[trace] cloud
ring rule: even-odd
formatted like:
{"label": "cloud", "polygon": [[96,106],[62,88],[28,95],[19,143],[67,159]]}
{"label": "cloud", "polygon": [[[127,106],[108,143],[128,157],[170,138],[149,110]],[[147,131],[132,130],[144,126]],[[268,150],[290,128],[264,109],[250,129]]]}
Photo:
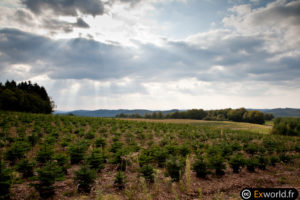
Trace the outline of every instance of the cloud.
{"label": "cloud", "polygon": [[89,24],[88,24],[81,18],[77,18],[77,22],[73,24],[77,27],[84,28],[89,28],[90,27]]}
{"label": "cloud", "polygon": [[118,1],[122,3],[127,3],[131,5],[129,6],[134,6],[141,2],[144,2],[141,0],[120,0]]}
{"label": "cloud", "polygon": [[251,4],[241,5],[235,6],[228,10],[233,14],[223,19],[223,24],[227,27],[233,28],[238,33],[247,36],[252,35],[258,36],[263,39],[264,39],[267,45],[265,46],[267,51],[272,52],[286,52],[286,51],[298,49],[300,45],[300,39],[298,36],[300,33],[300,1],[290,1],[278,0],[268,4],[264,7],[252,8]]}
{"label": "cloud", "polygon": [[[287,105],[300,105],[296,102],[300,88],[300,44],[299,1],[276,1],[269,3],[258,1],[254,4],[235,4],[224,19],[222,28],[216,26],[207,32],[197,33],[181,40],[161,39],[158,34],[163,32],[163,28],[157,28],[161,23],[144,14],[156,12],[155,7],[157,0],[120,0],[102,1],[88,0],[89,4],[85,1],[60,1],[22,0],[24,7],[20,8],[15,6],[0,8],[4,15],[0,15],[4,27],[15,27],[0,29],[0,80],[14,79],[18,81],[31,80],[46,86],[50,94],[59,105],[66,108],[79,107],[93,109],[92,105],[110,108],[112,104],[125,108],[130,104],[133,108],[156,104],[166,108],[179,108],[183,105],[206,105],[212,108],[216,105],[220,107],[231,107],[233,101],[238,102],[234,105],[251,107],[255,97],[260,97],[256,106],[265,101],[267,106],[278,105],[279,99],[285,97],[284,102],[291,102]],[[83,37],[88,35],[89,39],[77,38],[78,34]],[[57,35],[50,35],[48,31]],[[89,6],[94,4],[95,9]]]}
{"label": "cloud", "polygon": [[[43,0],[21,0],[21,2],[32,14],[26,11],[26,9],[21,10],[17,10],[14,18],[18,22],[29,27],[38,27],[39,31],[42,27],[42,29],[49,31],[50,34],[64,33],[68,33],[73,32],[74,28],[90,28],[89,24],[85,22],[81,16],[83,15],[87,16],[90,15],[95,16],[104,14],[104,3],[100,0],[84,0],[86,1],[76,0],[69,1],[61,0],[55,0],[51,1]],[[67,21],[59,18],[61,16],[67,17],[66,16],[75,18],[76,22]],[[34,21],[31,18],[33,14],[36,22],[35,24],[30,21]]]}
{"label": "cloud", "polygon": [[[119,96],[129,94],[147,94],[147,91],[145,87],[139,83],[127,78],[123,78],[116,81],[103,81],[87,80],[83,80],[80,82],[78,92],[80,96],[94,96],[95,93],[101,93],[101,95],[106,96]],[[76,81],[73,81],[73,83],[77,83],[77,79]]]}
{"label": "cloud", "polygon": [[[150,41],[156,40],[156,33],[163,28],[153,20],[148,18],[155,8],[155,2],[158,0],[147,0],[143,1],[137,0],[89,0],[85,1],[79,0],[10,0],[12,1],[4,0],[8,3],[0,3],[0,10],[4,17],[0,16],[1,20],[1,27],[16,28],[32,33],[51,36],[53,38],[61,38],[74,37],[79,36],[89,38],[87,35],[91,35],[96,39],[103,41],[107,40],[124,41],[128,44],[132,38]],[[89,28],[89,30],[83,30],[78,28]],[[161,2],[170,1],[171,0],[165,0]],[[16,1],[16,5],[11,2]],[[33,19],[28,18],[31,16]]]}
{"label": "cloud", "polygon": [[46,11],[50,11],[57,15],[66,16],[78,16],[81,14],[96,16],[99,15],[103,15],[105,12],[105,5],[111,6],[116,3],[120,2],[121,3],[127,3],[133,6],[143,1],[139,0],[110,0],[106,1],[100,0],[83,0],[85,1],[79,0],[50,0],[52,1],[44,0],[21,0],[21,3],[27,7],[31,12],[37,15],[41,15]]}
{"label": "cloud", "polygon": [[73,31],[73,25],[75,24],[67,22],[54,19],[44,19],[43,22],[43,27],[49,30],[57,32],[57,31],[61,30],[67,33]]}
{"label": "cloud", "polygon": [[34,13],[38,15],[42,14],[45,10],[49,10],[53,12],[54,14],[66,16],[77,16],[81,13],[84,14],[93,15],[91,16],[102,15],[104,12],[104,6],[102,1],[100,0],[84,0],[86,1],[78,0],[67,1],[57,0],[48,1],[46,0],[21,0],[22,3],[30,10]]}
{"label": "cloud", "polygon": [[[124,47],[117,44],[113,45],[80,38],[72,39],[56,40],[27,33],[14,29],[2,29],[0,32],[1,37],[0,42],[0,65],[2,70],[10,67],[8,66],[20,64],[31,66],[29,73],[36,74],[44,74],[53,79],[79,79],[100,80],[104,81],[111,80],[119,80],[127,77],[139,83],[172,81],[187,78],[195,78],[200,81],[213,82],[234,82],[249,81],[253,80],[257,81],[276,82],[279,84],[283,81],[299,81],[300,70],[299,65],[300,56],[285,57],[276,61],[269,61],[274,55],[264,51],[264,41],[255,37],[250,37],[227,35],[216,41],[210,42],[205,49],[201,48],[197,44],[197,40],[203,40],[202,36],[193,36],[193,42],[181,41],[176,42],[166,41],[164,45],[158,46],[151,44],[144,44],[140,43],[137,48]],[[211,41],[209,37],[205,37],[207,41]]]}
{"label": "cloud", "polygon": [[283,26],[297,25],[296,26],[300,25],[300,2],[298,1],[292,1],[288,3],[284,1],[277,1],[273,3],[262,9],[255,10],[252,15],[253,19],[253,23],[257,23],[257,25],[265,25],[267,24],[272,26],[276,25]]}
{"label": "cloud", "polygon": [[1,61],[1,68],[11,64],[23,63],[35,66],[31,69],[33,73],[45,73],[54,78],[65,78],[82,79],[86,78],[91,79],[101,79],[119,77],[132,73],[132,70],[130,66],[131,53],[119,46],[108,45],[91,40],[82,39],[58,40],[56,41],[49,38],[35,35],[23,32],[13,29],[3,29],[0,31],[1,37],[0,43]]}
{"label": "cloud", "polygon": [[32,22],[34,19],[32,15],[28,12],[24,10],[19,9],[15,12],[14,16],[14,20],[22,24],[24,24],[28,26],[32,26],[34,23]]}
{"label": "cloud", "polygon": [[77,20],[75,23],[65,22],[67,21],[57,20],[52,18],[48,19],[47,18],[43,19],[43,27],[49,30],[56,32],[60,30],[64,31],[65,33],[72,32],[74,27],[83,28],[89,28],[89,25],[81,18],[77,18]]}

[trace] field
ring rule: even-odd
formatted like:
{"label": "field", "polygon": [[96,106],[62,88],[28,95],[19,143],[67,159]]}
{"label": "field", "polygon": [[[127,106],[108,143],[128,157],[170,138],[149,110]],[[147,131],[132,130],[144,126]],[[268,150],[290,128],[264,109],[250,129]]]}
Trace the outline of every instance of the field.
{"label": "field", "polygon": [[[11,180],[10,199],[36,199],[53,195],[53,199],[178,199],[240,199],[239,192],[246,187],[292,187],[300,190],[300,137],[282,136],[269,134],[271,125],[255,125],[246,123],[185,120],[133,120],[30,114],[11,112],[0,112],[0,136],[1,158],[6,169],[10,171]],[[94,181],[80,182],[78,174],[83,167],[87,172],[96,173]],[[49,178],[54,181],[45,180],[45,177]]]}
{"label": "field", "polygon": [[188,124],[203,127],[209,128],[210,127],[215,129],[226,130],[245,130],[250,132],[266,134],[270,133],[270,132],[272,128],[272,121],[268,121],[267,120],[266,125],[255,124],[240,122],[240,123],[229,121],[211,121],[199,120],[179,119],[162,119],[164,120],[156,119],[158,120],[152,119],[125,119],[128,120],[138,121],[149,122],[170,123],[181,124]]}

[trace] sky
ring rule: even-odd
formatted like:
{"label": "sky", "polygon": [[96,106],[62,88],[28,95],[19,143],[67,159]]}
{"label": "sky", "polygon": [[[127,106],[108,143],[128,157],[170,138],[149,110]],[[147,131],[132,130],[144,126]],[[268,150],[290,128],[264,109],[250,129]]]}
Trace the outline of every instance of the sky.
{"label": "sky", "polygon": [[56,110],[94,109],[149,109],[156,110],[201,108],[206,109],[237,108],[283,108],[287,107],[300,108],[300,0],[294,0],[125,0],[0,0],[0,80],[3,84],[6,80],[30,81],[45,87],[49,95],[56,104]]}

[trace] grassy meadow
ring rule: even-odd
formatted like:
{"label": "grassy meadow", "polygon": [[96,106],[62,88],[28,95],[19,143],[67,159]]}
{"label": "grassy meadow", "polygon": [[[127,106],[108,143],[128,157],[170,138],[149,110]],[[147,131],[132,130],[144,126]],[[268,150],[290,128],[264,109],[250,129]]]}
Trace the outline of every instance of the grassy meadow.
{"label": "grassy meadow", "polygon": [[256,133],[269,134],[272,128],[273,122],[268,120],[265,124],[265,125],[249,123],[242,122],[222,121],[211,121],[201,120],[181,119],[162,119],[164,120],[156,119],[124,119],[127,120],[139,121],[150,122],[168,123],[183,124],[188,124],[202,127],[207,128],[211,127],[209,128],[224,130],[243,130],[252,132]]}
{"label": "grassy meadow", "polygon": [[10,182],[2,187],[7,188],[9,193],[5,195],[5,188],[0,194],[13,199],[35,199],[52,197],[54,199],[142,199],[240,199],[239,192],[245,187],[293,187],[300,190],[300,137],[273,135],[269,133],[273,124],[261,125],[222,121],[180,120],[172,120],[118,119],[32,114],[13,112],[0,112],[0,135],[2,184]]}

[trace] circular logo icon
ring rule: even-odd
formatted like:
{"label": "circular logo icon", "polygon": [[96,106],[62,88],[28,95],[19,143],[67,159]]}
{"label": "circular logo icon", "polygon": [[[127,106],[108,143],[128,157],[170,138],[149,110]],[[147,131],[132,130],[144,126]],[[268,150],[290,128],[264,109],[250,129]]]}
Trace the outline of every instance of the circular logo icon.
{"label": "circular logo icon", "polygon": [[246,200],[251,198],[251,191],[248,189],[243,189],[240,194],[243,199]]}

